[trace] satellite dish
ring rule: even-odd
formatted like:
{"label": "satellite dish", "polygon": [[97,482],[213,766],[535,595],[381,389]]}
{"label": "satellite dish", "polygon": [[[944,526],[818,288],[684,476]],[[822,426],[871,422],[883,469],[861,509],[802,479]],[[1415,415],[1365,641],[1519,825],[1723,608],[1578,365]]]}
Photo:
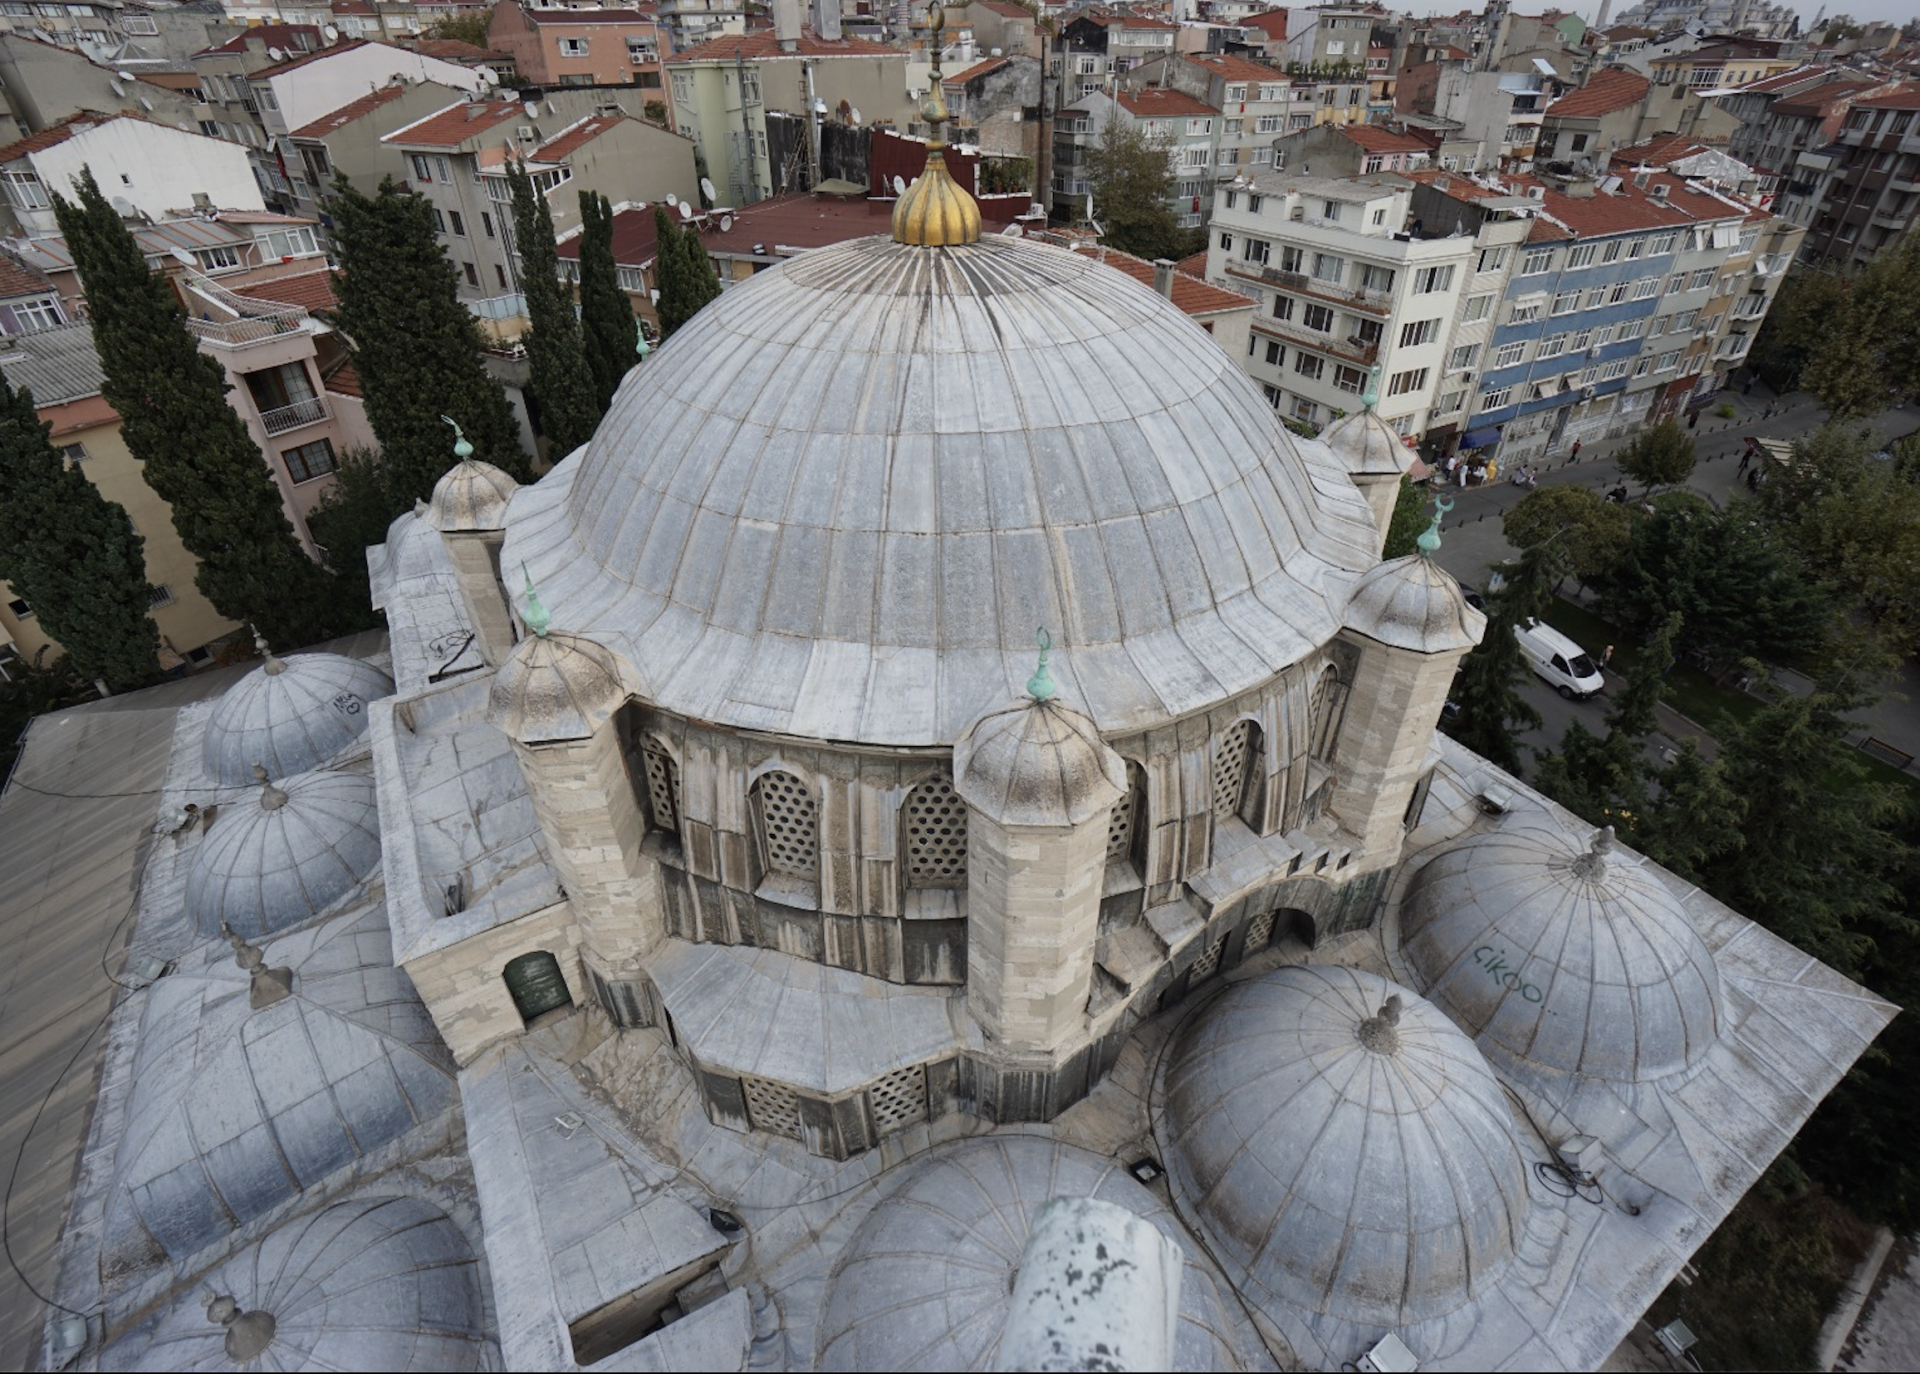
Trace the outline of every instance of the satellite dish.
{"label": "satellite dish", "polygon": [[729,214],[723,214],[719,222],[719,226],[722,233],[728,232],[732,229],[734,222],[733,217]]}
{"label": "satellite dish", "polygon": [[527,118],[531,119],[537,116],[539,112],[538,102],[528,101],[523,104],[524,111]]}
{"label": "satellite dish", "polygon": [[718,199],[717,193],[711,180],[705,177],[700,177],[700,184],[701,189],[708,202],[717,203]]}
{"label": "satellite dish", "polygon": [[683,224],[691,224],[695,218],[689,202],[680,201],[677,207]]}
{"label": "satellite dish", "polygon": [[338,40],[339,34],[337,27],[331,24],[327,24],[323,28],[322,32],[326,42],[330,44]]}
{"label": "satellite dish", "polygon": [[[169,250],[170,256],[189,267],[198,267],[197,263],[191,254],[180,248],[176,247]],[[114,205],[117,210],[124,202],[124,198],[115,198]]]}
{"label": "satellite dish", "polygon": [[907,186],[903,178],[899,175],[895,175],[892,179],[892,185],[896,196],[904,196]]}
{"label": "satellite dish", "polygon": [[665,198],[666,203],[670,206],[677,206],[679,203],[676,193],[668,192]]}
{"label": "satellite dish", "polygon": [[498,84],[498,76],[492,69],[483,66],[475,69],[476,76],[482,88],[492,88]]}
{"label": "satellite dish", "polygon": [[115,76],[122,81],[131,81],[135,79],[132,75],[123,70],[121,71],[116,71]]}
{"label": "satellite dish", "polygon": [[1022,236],[1022,229],[1020,225],[1016,223],[1009,223],[999,232],[1004,236],[1011,236],[1015,237]]}
{"label": "satellite dish", "polygon": [[277,63],[285,60],[285,54],[284,50],[276,46],[270,46],[266,49],[268,57],[273,61]]}
{"label": "satellite dish", "polygon": [[862,117],[857,107],[850,108],[850,122],[855,126],[861,125]]}

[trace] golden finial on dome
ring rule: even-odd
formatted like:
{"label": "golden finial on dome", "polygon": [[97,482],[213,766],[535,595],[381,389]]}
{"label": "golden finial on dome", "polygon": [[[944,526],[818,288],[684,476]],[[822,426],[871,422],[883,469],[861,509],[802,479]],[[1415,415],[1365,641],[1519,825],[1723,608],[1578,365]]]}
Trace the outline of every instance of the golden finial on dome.
{"label": "golden finial on dome", "polygon": [[925,169],[896,204],[891,220],[894,241],[915,246],[951,246],[978,242],[982,228],[978,203],[950,177],[945,164],[943,126],[951,118],[943,99],[940,47],[945,15],[938,0],[929,4],[929,41],[932,59],[929,94],[920,111],[933,132],[927,142],[928,157]]}

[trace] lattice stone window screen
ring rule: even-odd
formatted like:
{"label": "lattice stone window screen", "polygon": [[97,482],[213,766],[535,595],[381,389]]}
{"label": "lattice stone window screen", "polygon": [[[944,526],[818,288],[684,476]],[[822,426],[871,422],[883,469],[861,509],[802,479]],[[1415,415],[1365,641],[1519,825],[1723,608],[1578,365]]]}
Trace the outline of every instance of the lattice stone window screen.
{"label": "lattice stone window screen", "polygon": [[1137,814],[1137,792],[1130,787],[1126,794],[1115,802],[1111,811],[1105,856],[1108,863],[1125,862],[1131,858]]}
{"label": "lattice stone window screen", "polygon": [[1245,791],[1253,726],[1253,722],[1243,719],[1234,723],[1220,738],[1215,748],[1211,777],[1213,814],[1217,817],[1231,816],[1239,810]]}
{"label": "lattice stone window screen", "polygon": [[743,1077],[741,1081],[752,1126],[758,1130],[795,1139],[803,1138],[798,1094],[792,1088],[776,1082],[754,1077]]}
{"label": "lattice stone window screen", "polygon": [[877,1135],[883,1137],[913,1124],[926,1120],[929,1114],[928,1095],[924,1067],[916,1065],[894,1071],[877,1080],[868,1091]]}
{"label": "lattice stone window screen", "polygon": [[909,793],[904,807],[907,880],[911,887],[959,886],[965,882],[967,849],[967,807],[955,792],[951,778],[944,775],[923,781]]}
{"label": "lattice stone window screen", "polygon": [[1249,955],[1263,948],[1270,942],[1277,914],[1271,910],[1257,915],[1249,925],[1243,953]]}
{"label": "lattice stone window screen", "polygon": [[1312,757],[1325,760],[1332,756],[1338,719],[1347,688],[1330,669],[1321,673],[1314,686],[1311,699],[1311,735]]}
{"label": "lattice stone window screen", "polygon": [[681,787],[678,768],[671,756],[657,748],[649,746],[642,749],[642,757],[653,821],[658,829],[679,833]]}
{"label": "lattice stone window screen", "polygon": [[764,775],[754,783],[761,823],[764,856],[768,870],[813,879],[817,870],[817,804],[806,784],[795,775],[782,771],[774,771]]}
{"label": "lattice stone window screen", "polygon": [[1211,976],[1219,969],[1228,938],[1228,932],[1223,932],[1210,943],[1190,967],[1189,985],[1196,984]]}

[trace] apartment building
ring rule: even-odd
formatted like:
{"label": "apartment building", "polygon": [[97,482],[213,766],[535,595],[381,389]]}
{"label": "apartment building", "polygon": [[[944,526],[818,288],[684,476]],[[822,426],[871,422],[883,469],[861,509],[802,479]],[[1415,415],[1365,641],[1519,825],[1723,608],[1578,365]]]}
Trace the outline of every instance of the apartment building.
{"label": "apartment building", "polygon": [[1220,113],[1212,159],[1218,177],[1225,179],[1271,164],[1275,139],[1291,128],[1308,128],[1313,118],[1311,106],[1297,111],[1292,81],[1284,72],[1239,56],[1210,53],[1188,53],[1150,59],[1128,72],[1123,82],[1131,91],[1159,85],[1187,93]]}
{"label": "apartment building", "polygon": [[1358,407],[1372,372],[1378,377],[1376,413],[1402,436],[1414,440],[1462,412],[1468,383],[1514,251],[1531,227],[1523,220],[1490,216],[1472,233],[1416,233],[1412,186],[1397,178],[1323,178],[1266,172],[1223,190],[1210,229],[1207,281],[1246,294],[1256,303],[1243,367],[1283,418],[1316,427]]}
{"label": "apartment building", "polygon": [[382,141],[387,132],[408,126],[461,100],[462,92],[434,82],[414,84],[394,80],[303,125],[292,128],[280,148],[298,215],[316,218],[323,214],[337,174],[364,193],[373,193],[384,175],[403,177],[407,171],[402,154]]}
{"label": "apartment building", "polygon": [[37,235],[57,230],[51,194],[68,191],[84,168],[90,168],[104,195],[127,215],[159,219],[201,208],[266,209],[246,147],[133,116],[81,113],[0,149],[0,182],[5,182],[6,202],[0,221],[6,232]]}
{"label": "apartment building", "polygon": [[1060,29],[1049,74],[1057,83],[1057,109],[1076,104],[1085,96],[1108,86],[1110,81],[1153,59],[1173,53],[1180,26],[1154,17],[1088,11],[1065,20]]}
{"label": "apartment building", "polygon": [[1334,178],[1367,176],[1379,173],[1418,170],[1431,164],[1442,139],[1430,132],[1396,122],[1358,125],[1319,125],[1289,133],[1272,144],[1271,159],[1275,169]]}
{"label": "apartment building", "polygon": [[381,143],[401,157],[406,185],[430,203],[442,248],[457,269],[459,296],[495,335],[509,338],[525,329],[525,304],[513,234],[509,160],[521,162],[549,204],[558,233],[579,223],[578,191],[592,188],[613,201],[659,203],[669,194],[699,203],[693,142],[607,103],[608,93],[558,90],[541,102],[501,100],[457,102],[383,136]]}
{"label": "apartment building", "polygon": [[1653,84],[1648,77],[1625,68],[1606,68],[1596,73],[1583,87],[1565,94],[1545,107],[1536,155],[1540,160],[1573,163],[1583,158],[1595,165],[1602,165],[1612,149],[1637,141],[1641,131],[1641,111]]}
{"label": "apartment building", "polygon": [[1849,273],[1896,247],[1911,234],[1920,211],[1920,81],[1856,98],[1843,118],[1835,143],[1802,154],[1797,160],[1798,179],[1809,184],[1806,196],[1808,208],[1793,216],[1809,225],[1801,252],[1808,262],[1827,263]]}
{"label": "apartment building", "polygon": [[564,86],[633,86],[652,91],[661,90],[661,50],[654,14],[646,9],[538,6],[519,0],[500,0],[492,9],[488,37],[490,46],[509,55],[521,82],[541,88]]}
{"label": "apartment building", "polygon": [[197,128],[197,96],[158,85],[141,75],[147,67],[115,68],[92,60],[79,51],[62,48],[16,33],[0,33],[0,95],[4,97],[20,138],[82,112],[134,114],[190,131]]}
{"label": "apartment building", "polygon": [[1203,223],[1211,213],[1218,179],[1216,147],[1223,118],[1220,110],[1182,91],[1161,87],[1149,87],[1138,90],[1095,91],[1056,116],[1053,156],[1053,200],[1056,211],[1070,218],[1085,215],[1091,184],[1087,168],[1088,152],[1098,145],[1110,123],[1140,130],[1148,139],[1166,145],[1175,176],[1170,202],[1181,225],[1192,227]]}
{"label": "apartment building", "polygon": [[[663,55],[685,52],[699,45],[727,35],[743,35],[747,28],[747,6],[744,0],[660,0],[656,7]],[[822,32],[823,37],[839,37],[837,33],[829,34]]]}

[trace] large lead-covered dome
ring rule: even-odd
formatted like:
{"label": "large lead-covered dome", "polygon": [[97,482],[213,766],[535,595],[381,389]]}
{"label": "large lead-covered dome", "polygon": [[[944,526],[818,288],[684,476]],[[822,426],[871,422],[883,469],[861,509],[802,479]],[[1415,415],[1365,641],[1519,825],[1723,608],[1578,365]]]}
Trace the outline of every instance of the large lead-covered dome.
{"label": "large lead-covered dome", "polygon": [[1322,445],[1294,441],[1227,352],[1162,297],[1087,256],[997,235],[961,248],[919,248],[871,238],[808,253],[725,293],[628,380],[590,445],[512,503],[503,567],[527,565],[558,625],[609,645],[636,668],[642,694],[667,709],[738,727],[889,744],[951,743],[972,719],[1015,694],[1032,669],[1035,626],[1053,631],[1060,690],[1106,731],[1136,728],[1215,703],[1301,659],[1336,633],[1351,577],[1374,561],[1375,530],[1364,500]]}

